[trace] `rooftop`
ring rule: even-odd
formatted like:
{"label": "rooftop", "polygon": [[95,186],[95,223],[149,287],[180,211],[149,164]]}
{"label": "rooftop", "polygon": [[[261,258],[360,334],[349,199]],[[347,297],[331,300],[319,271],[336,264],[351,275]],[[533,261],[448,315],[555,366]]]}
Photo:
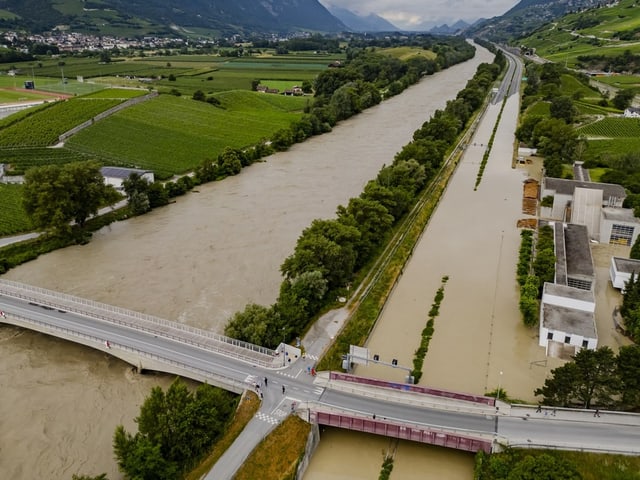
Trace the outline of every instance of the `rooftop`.
{"label": "rooftop", "polygon": [[561,179],[549,177],[544,177],[544,188],[547,189],[553,190],[558,194],[562,194],[572,196],[576,187],[602,190],[604,198],[614,197],[622,199],[626,198],[626,194],[624,189],[621,185],[595,182],[588,182],[575,180]]}
{"label": "rooftop", "polygon": [[589,290],[577,289],[577,288],[545,282],[544,287],[544,294],[555,295],[553,296],[563,297],[585,302],[595,303],[595,297],[593,292]]}
{"label": "rooftop", "polygon": [[640,219],[635,216],[632,209],[624,208],[605,207],[601,210],[605,219],[615,221],[631,223],[640,223]]}
{"label": "rooftop", "polygon": [[595,274],[594,270],[593,261],[590,248],[587,227],[583,225],[567,224],[565,230],[566,262],[567,275],[571,277],[581,276],[585,276],[593,278]]}
{"label": "rooftop", "polygon": [[134,173],[141,175],[148,173],[152,173],[152,170],[146,170],[130,168],[107,166],[101,167],[100,171],[103,177],[108,177],[115,178],[128,179],[131,174]]}
{"label": "rooftop", "polygon": [[543,309],[543,326],[549,330],[560,331],[570,335],[576,334],[586,338],[597,338],[594,313],[569,308],[555,305],[544,304]]}
{"label": "rooftop", "polygon": [[640,260],[617,257],[612,257],[615,264],[615,267],[618,272],[629,273],[636,273],[640,272]]}

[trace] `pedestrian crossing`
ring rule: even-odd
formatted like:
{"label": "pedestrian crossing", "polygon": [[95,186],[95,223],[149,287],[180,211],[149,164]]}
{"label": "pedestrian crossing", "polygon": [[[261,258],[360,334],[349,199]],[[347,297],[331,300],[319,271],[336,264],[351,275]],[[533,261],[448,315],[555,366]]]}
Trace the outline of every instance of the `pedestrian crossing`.
{"label": "pedestrian crossing", "polygon": [[256,413],[256,417],[260,420],[273,425],[280,423],[280,418],[261,412]]}

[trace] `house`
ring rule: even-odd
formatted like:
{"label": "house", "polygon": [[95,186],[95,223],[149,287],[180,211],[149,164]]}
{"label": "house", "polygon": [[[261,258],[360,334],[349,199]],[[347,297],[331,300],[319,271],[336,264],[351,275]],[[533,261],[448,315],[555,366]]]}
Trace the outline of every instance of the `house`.
{"label": "house", "polygon": [[147,180],[150,184],[154,182],[154,174],[152,171],[139,169],[109,166],[105,166],[100,169],[102,175],[103,175],[105,184],[113,186],[116,190],[121,191],[123,190],[123,182],[129,178],[131,174],[136,173],[142,178]]}
{"label": "house", "polygon": [[633,107],[629,107],[625,109],[623,116],[626,118],[640,118],[640,108]]}
{"label": "house", "polygon": [[613,287],[624,292],[626,284],[630,279],[632,274],[639,275],[640,273],[640,260],[623,258],[615,256],[611,258],[610,277]]}

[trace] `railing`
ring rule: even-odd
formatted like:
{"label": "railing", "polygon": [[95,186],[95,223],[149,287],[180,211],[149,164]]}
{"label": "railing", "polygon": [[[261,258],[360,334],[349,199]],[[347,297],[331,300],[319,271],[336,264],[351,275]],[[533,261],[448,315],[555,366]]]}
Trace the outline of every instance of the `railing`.
{"label": "railing", "polygon": [[330,372],[330,380],[337,380],[361,384],[394,389],[452,399],[481,404],[489,406],[495,406],[495,398],[483,396],[437,389],[415,385],[387,381],[378,379],[363,377],[337,372]]}
{"label": "railing", "polygon": [[310,417],[315,423],[396,438],[436,445],[467,451],[474,452],[481,450],[490,453],[493,442],[493,436],[485,434],[485,438],[470,437],[467,432],[457,432],[453,429],[447,429],[443,428],[396,422],[373,417],[366,418],[318,410],[310,410]]}
{"label": "railing", "polygon": [[223,353],[233,352],[234,356],[241,360],[259,364],[266,367],[272,366],[277,353],[270,349],[207,331],[157,317],[102,303],[42,288],[5,280],[0,280],[0,294],[29,301],[36,304],[65,311],[70,311],[82,315],[154,334],[158,334],[175,341]]}
{"label": "railing", "polygon": [[[243,382],[211,371],[198,368],[187,364],[163,357],[138,349],[110,341],[109,340],[108,349],[119,350],[159,362],[174,366],[189,372],[195,373],[203,377],[215,380],[239,392],[245,390],[248,386]],[[23,322],[41,326],[50,331],[56,332],[97,343],[94,348],[98,349],[98,345],[105,345],[106,339],[78,332],[74,330],[55,325],[42,321],[12,313],[9,318],[13,317]]]}

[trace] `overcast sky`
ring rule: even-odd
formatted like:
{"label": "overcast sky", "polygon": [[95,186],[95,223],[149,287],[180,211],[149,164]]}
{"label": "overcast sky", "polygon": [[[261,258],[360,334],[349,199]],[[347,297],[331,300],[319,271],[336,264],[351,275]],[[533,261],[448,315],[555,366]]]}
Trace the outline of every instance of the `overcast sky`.
{"label": "overcast sky", "polygon": [[374,13],[386,19],[399,28],[409,30],[417,28],[421,23],[452,23],[460,19],[470,23],[480,18],[489,18],[501,15],[517,4],[519,0],[319,0],[326,5],[330,4],[347,9],[359,14],[365,14]]}

